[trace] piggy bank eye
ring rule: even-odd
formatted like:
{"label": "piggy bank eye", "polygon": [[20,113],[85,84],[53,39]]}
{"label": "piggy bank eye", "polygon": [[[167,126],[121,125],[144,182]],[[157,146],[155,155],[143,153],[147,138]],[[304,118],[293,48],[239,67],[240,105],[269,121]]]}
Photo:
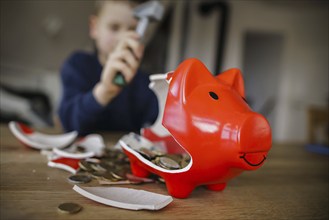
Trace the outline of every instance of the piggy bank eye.
{"label": "piggy bank eye", "polygon": [[218,95],[215,93],[211,91],[210,93],[209,91],[209,94],[211,97],[212,98],[215,100],[218,100]]}

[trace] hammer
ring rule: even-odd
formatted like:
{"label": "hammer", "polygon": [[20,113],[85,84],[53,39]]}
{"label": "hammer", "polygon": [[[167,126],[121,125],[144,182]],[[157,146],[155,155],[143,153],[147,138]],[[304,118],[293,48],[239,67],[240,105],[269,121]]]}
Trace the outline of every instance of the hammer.
{"label": "hammer", "polygon": [[[138,24],[136,28],[136,32],[140,35],[140,41],[143,42],[144,35],[147,28],[151,20],[152,21],[160,21],[162,18],[164,13],[164,9],[163,5],[158,2],[160,1],[149,1],[142,4],[138,6],[134,9],[134,16],[139,19],[139,20]],[[123,73],[118,72],[114,78],[113,83],[121,87],[126,85],[127,84],[122,74]]]}

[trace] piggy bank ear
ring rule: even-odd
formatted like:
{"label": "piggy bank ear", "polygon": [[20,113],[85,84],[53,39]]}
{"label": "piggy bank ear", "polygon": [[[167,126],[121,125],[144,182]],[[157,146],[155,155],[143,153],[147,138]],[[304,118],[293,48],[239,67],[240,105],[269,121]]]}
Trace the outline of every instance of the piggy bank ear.
{"label": "piggy bank ear", "polygon": [[185,103],[189,96],[198,86],[213,83],[218,83],[216,80],[202,62],[194,58],[184,60],[179,66],[173,74],[172,77],[169,90],[175,99],[179,99],[181,102]]}
{"label": "piggy bank ear", "polygon": [[245,98],[244,83],[242,75],[240,70],[235,68],[233,68],[220,73],[217,77],[217,79],[227,84],[237,91],[243,98]]}

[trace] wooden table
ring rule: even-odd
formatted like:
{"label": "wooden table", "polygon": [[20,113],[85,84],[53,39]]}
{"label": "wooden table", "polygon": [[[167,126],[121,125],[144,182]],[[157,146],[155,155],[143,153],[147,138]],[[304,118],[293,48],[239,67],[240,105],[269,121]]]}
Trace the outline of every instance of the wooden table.
{"label": "wooden table", "polygon": [[[70,174],[65,171],[48,167],[46,158],[37,151],[29,149],[21,145],[3,124],[0,128],[1,134],[0,138],[1,152],[1,219],[145,219],[253,219],[328,219],[328,157],[314,154],[305,151],[302,145],[274,145],[264,166],[257,171],[247,172],[229,182],[228,187],[222,192],[215,192],[209,191],[202,187],[197,188],[188,199],[175,199],[170,205],[159,211],[133,211],[116,208],[97,203],[86,198],[72,190],[73,185],[68,183],[66,179]],[[68,215],[57,213],[57,206],[65,202],[76,202],[83,206],[83,210],[76,214]],[[165,184],[145,184],[144,185],[126,186],[138,189],[142,189],[167,195]],[[103,136],[108,144],[114,144],[120,136],[107,134]],[[96,181],[85,185],[97,185]]]}

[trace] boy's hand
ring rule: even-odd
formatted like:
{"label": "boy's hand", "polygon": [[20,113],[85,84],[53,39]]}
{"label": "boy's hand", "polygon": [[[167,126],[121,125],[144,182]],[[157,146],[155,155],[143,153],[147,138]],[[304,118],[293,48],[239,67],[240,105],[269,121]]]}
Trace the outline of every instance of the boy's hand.
{"label": "boy's hand", "polygon": [[124,34],[114,50],[109,56],[107,60],[102,73],[100,82],[95,86],[93,93],[96,99],[100,104],[105,105],[107,104],[120,92],[121,88],[113,83],[113,79],[118,72],[122,73],[122,74],[128,84],[132,80],[136,73],[138,68],[144,51],[144,47],[139,41],[139,35],[135,32],[131,31]]}

